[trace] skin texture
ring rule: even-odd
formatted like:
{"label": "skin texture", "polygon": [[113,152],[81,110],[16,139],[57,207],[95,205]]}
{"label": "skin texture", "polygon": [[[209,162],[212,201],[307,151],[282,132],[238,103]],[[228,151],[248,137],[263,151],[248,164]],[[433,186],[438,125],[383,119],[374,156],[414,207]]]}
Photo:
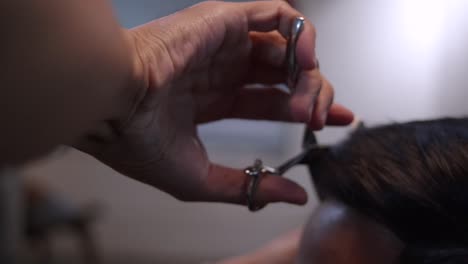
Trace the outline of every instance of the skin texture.
{"label": "skin texture", "polygon": [[[284,1],[262,1],[243,3],[206,2],[131,30],[123,30],[118,26],[106,1],[50,1],[2,2],[1,32],[7,41],[1,43],[2,67],[1,73],[2,87],[0,97],[0,121],[7,125],[0,138],[1,166],[19,164],[42,155],[59,144],[69,144],[95,157],[121,173],[160,189],[183,201],[218,201],[244,204],[246,178],[242,171],[211,163],[197,135],[197,124],[229,118],[298,122],[306,123],[317,130],[326,124],[345,125],[353,120],[352,113],[343,107],[333,104],[333,88],[315,66],[315,29],[308,21],[298,44],[297,55],[302,69],[295,93],[291,95],[271,88],[272,84],[286,81],[286,71],[283,64],[290,21],[301,14]],[[303,204],[307,199],[305,191],[296,184],[283,178],[270,176],[263,179],[258,195],[259,203],[282,201]],[[266,89],[248,90],[247,86],[258,83],[264,84]]]}
{"label": "skin texture", "polygon": [[70,144],[87,131],[98,126],[105,120],[117,119],[128,112],[132,104],[130,99],[132,91],[126,89],[132,78],[132,60],[129,47],[124,40],[122,32],[115,19],[107,2],[103,0],[66,1],[54,0],[33,0],[29,1],[0,1],[0,33],[2,40],[0,44],[0,122],[2,126],[0,137],[0,167],[7,165],[16,165],[43,155],[59,144]]}
{"label": "skin texture", "polygon": [[[319,208],[315,210],[305,229],[299,253],[298,263],[340,264],[367,263],[398,263],[405,264],[425,263],[468,263],[466,222],[468,218],[465,210],[468,199],[466,189],[467,183],[468,133],[467,128],[468,118],[443,118],[434,120],[418,121],[400,124],[392,124],[369,128],[361,126],[346,140],[337,145],[331,146],[328,151],[308,160],[308,167],[320,199],[325,201]],[[269,256],[275,256],[276,252],[272,249]],[[282,241],[284,246],[288,245],[288,241]],[[313,140],[309,132],[307,139]],[[289,263],[294,263],[292,257]]]}
{"label": "skin texture", "polygon": [[319,264],[373,264],[377,263],[388,264],[398,263],[399,256],[403,248],[403,244],[388,228],[361,214],[339,202],[332,200],[326,200],[313,212],[305,228],[295,230],[281,236],[259,249],[246,255],[225,260],[218,264]]}
{"label": "skin texture", "polygon": [[314,212],[305,229],[299,251],[297,263],[302,264],[318,263],[323,264],[370,264],[377,263],[388,264],[397,263],[398,258],[403,246],[400,240],[384,226],[355,211],[339,202],[331,201],[326,201]]}
{"label": "skin texture", "polygon": [[[217,201],[244,204],[247,179],[242,170],[211,163],[197,133],[197,125],[226,118],[234,118],[296,122],[303,122],[320,129],[325,124],[345,125],[352,121],[353,115],[340,105],[333,105],[333,89],[316,68],[314,51],[315,29],[308,21],[299,42],[297,52],[302,70],[295,94],[291,95],[268,86],[286,81],[286,70],[283,64],[290,21],[301,14],[284,1],[261,1],[247,3],[206,2],[134,29],[127,32],[136,53],[138,79],[142,80],[144,92],[131,118],[120,131],[119,137],[110,142],[84,142],[79,147],[124,174],[158,188],[184,201]],[[302,187],[282,177],[268,176],[262,181],[257,198],[258,204],[281,201],[299,204],[305,203],[308,197]],[[264,89],[246,89],[253,83],[262,83],[268,87]]]}
{"label": "skin texture", "polygon": [[290,264],[294,263],[298,253],[299,245],[301,238],[303,230],[299,228],[299,229],[286,233],[275,239],[259,249],[249,254],[228,259],[221,261],[216,264]]}

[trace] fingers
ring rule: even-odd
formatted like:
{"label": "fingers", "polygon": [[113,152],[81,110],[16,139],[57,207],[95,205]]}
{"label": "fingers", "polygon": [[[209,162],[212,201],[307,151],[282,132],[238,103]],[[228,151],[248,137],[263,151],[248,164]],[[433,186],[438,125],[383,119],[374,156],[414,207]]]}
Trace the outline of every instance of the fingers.
{"label": "fingers", "polygon": [[317,97],[316,103],[308,107],[313,107],[313,111],[309,119],[309,127],[314,130],[318,130],[323,128],[325,124],[327,119],[328,111],[333,103],[334,95],[334,91],[330,83],[322,76],[321,83],[320,92]]}
{"label": "fingers", "polygon": [[253,44],[252,46],[250,67],[247,81],[250,83],[272,84],[285,83],[287,75],[285,66],[287,41],[277,32],[270,32],[266,33],[256,32],[250,32],[250,38]]}
{"label": "fingers", "polygon": [[[326,124],[338,124],[347,123],[353,116],[347,111],[332,111],[330,123],[327,118],[333,101],[333,88],[328,81],[324,79],[316,67],[315,50],[315,30],[312,24],[306,20],[305,25],[296,47],[296,53],[301,70],[294,94],[288,98],[287,94],[271,89],[265,91],[257,90],[247,91],[243,89],[229,97],[229,104],[225,101],[219,106],[220,112],[200,115],[204,118],[197,118],[196,122],[207,122],[225,118],[262,119],[276,121],[290,121],[308,123],[313,129],[320,129]],[[286,58],[286,39],[289,35],[293,19],[302,15],[285,1],[259,1],[244,3],[225,3],[231,15],[235,10],[239,14],[244,14],[246,23],[252,43],[251,59],[247,83],[273,84],[286,82],[287,77],[284,63]]]}
{"label": "fingers", "polygon": [[[315,29],[309,21],[306,21],[304,29],[298,41],[296,48],[296,55],[298,59],[298,65],[302,70],[296,88],[295,92],[292,96],[290,103],[290,111],[293,121],[308,123],[314,129],[321,129],[327,122],[328,111],[332,104],[333,100],[333,89],[327,80],[323,79],[318,70],[316,70],[315,44],[316,34]],[[280,68],[285,59],[286,45],[285,39],[289,37],[292,19],[302,15],[285,1],[268,1],[249,3],[246,12],[250,30],[261,32],[268,32],[276,29],[279,33],[267,33],[269,34],[252,33],[251,38],[254,44],[255,57],[257,64]],[[265,83],[270,84],[280,79],[280,77],[286,78],[285,74],[276,74],[276,72],[268,68],[260,67],[255,67],[256,70],[251,72],[254,75],[251,79],[260,83]],[[270,8],[265,7],[270,4]],[[267,70],[271,70],[269,75]]]}
{"label": "fingers", "polygon": [[[292,121],[308,123],[314,129],[321,129],[325,125],[327,117],[328,111],[333,101],[333,89],[329,82],[323,78],[318,70],[314,68],[310,70],[301,70],[295,91],[290,102],[290,112],[292,115]],[[250,37],[253,43],[253,65],[249,80],[253,83],[262,83],[267,84],[280,83],[284,83],[286,78],[286,72],[284,62],[286,58],[286,39],[277,32],[270,32],[266,33],[260,32],[251,32]]]}
{"label": "fingers", "polygon": [[[290,105],[292,114],[293,121],[309,123],[312,129],[321,129],[325,125],[327,117],[328,111],[333,101],[333,88],[329,82],[323,77],[317,69],[305,70],[300,73],[295,92],[292,96]],[[263,33],[253,32],[250,36],[253,42],[254,66],[250,74],[250,81],[254,83],[261,83],[270,84],[284,82],[286,78],[286,74],[284,68],[286,40],[277,32]]]}
{"label": "fingers", "polygon": [[[343,106],[337,104],[333,104],[334,98],[334,89],[328,80],[321,75],[317,69],[310,71],[302,72],[299,78],[295,92],[292,96],[288,93],[279,90],[275,88],[263,89],[245,89],[241,90],[229,115],[224,118],[232,118],[257,119],[275,121],[300,122],[305,122],[314,130],[322,129],[326,125],[335,125],[340,126],[349,124],[353,121],[354,117],[353,113]],[[267,73],[257,70],[254,74],[258,78],[276,83],[275,78]],[[279,70],[276,75],[281,75]]]}
{"label": "fingers", "polygon": [[[238,94],[234,104],[229,112],[224,115],[220,112],[213,113],[210,120],[205,120],[205,122],[213,121],[224,118],[229,118],[291,122],[297,121],[297,117],[293,117],[292,108],[299,109],[301,104],[307,109],[309,104],[313,104],[313,98],[317,97],[316,109],[313,114],[314,117],[310,120],[309,125],[314,129],[319,129],[325,125],[348,125],[353,121],[354,117],[352,112],[343,106],[336,104],[330,104],[333,100],[333,89],[329,83],[325,80],[325,84],[318,97],[312,94],[307,96],[310,98],[304,103],[300,102],[304,99],[300,96],[296,97],[291,97],[289,93],[283,91],[277,88],[267,88],[241,89]],[[302,110],[295,110],[300,111],[305,112]]]}
{"label": "fingers", "polygon": [[[213,201],[218,201],[245,205],[247,200],[246,195],[247,186],[250,179],[242,170],[237,170],[213,164],[206,181],[208,196],[206,200]],[[297,184],[283,177],[271,175],[266,175],[262,178],[256,193],[255,202],[258,205],[264,205],[269,203],[280,202],[302,205],[307,202],[307,194],[304,189]]]}
{"label": "fingers", "polygon": [[[229,99],[219,100],[214,99],[198,98],[197,101],[204,101],[211,106],[203,110],[197,110],[197,115],[195,119],[196,124],[201,124],[230,118],[239,119],[264,120],[291,122],[292,118],[288,102],[290,97],[289,93],[282,91],[277,88],[272,87],[270,88],[242,88],[234,94],[228,95]],[[212,110],[216,108],[216,112]],[[214,101],[213,104],[209,102]]]}
{"label": "fingers", "polygon": [[[292,22],[295,18],[303,15],[293,8],[286,2],[281,1],[257,1],[259,2],[239,3],[239,5],[245,13],[248,23],[249,31],[268,32],[277,30],[285,39],[289,37]],[[298,41],[296,52],[298,59],[298,63],[301,68],[305,70],[312,70],[316,65],[315,48],[316,32],[314,27],[310,21],[306,20],[304,29]]]}
{"label": "fingers", "polygon": [[[311,121],[312,115],[316,101],[319,97],[322,87],[323,82],[319,71],[315,70],[313,71],[304,71],[300,73],[295,92],[294,93],[291,98],[290,105],[292,116],[294,121],[299,122],[309,123]],[[322,100],[327,98],[325,97],[321,97]]]}
{"label": "fingers", "polygon": [[286,52],[286,47],[287,41],[277,32],[259,33],[261,32],[250,32],[250,38],[253,44],[252,53],[251,51],[253,60],[259,63],[279,68],[284,68],[284,64]]}
{"label": "fingers", "polygon": [[354,115],[350,110],[343,106],[338,104],[332,104],[330,108],[328,114],[328,116],[326,122],[327,125],[333,125],[340,126],[347,125],[351,124],[354,120]]}
{"label": "fingers", "polygon": [[[329,82],[321,75],[318,69],[301,71],[294,93],[291,95],[290,104],[291,121],[307,123],[314,129],[320,129],[324,126],[329,109],[333,101],[334,93],[333,88]],[[255,58],[261,62],[255,63],[249,77],[250,82],[267,84],[284,83],[286,78],[286,74],[283,68],[280,68],[281,61],[284,61],[285,52],[280,45],[280,41],[276,39],[271,42],[267,43],[268,39],[275,39],[274,35],[261,38],[257,37],[257,42],[254,46],[257,50]],[[267,108],[272,108],[278,105],[262,106],[262,109]],[[265,97],[256,103],[263,101],[268,98]],[[273,67],[266,66],[264,64],[273,65]],[[254,98],[246,99],[252,101]],[[251,110],[251,108],[246,108],[246,110]]]}
{"label": "fingers", "polygon": [[[320,77],[311,75],[311,77],[299,82],[297,87],[298,91],[294,94],[290,101],[291,115],[293,121],[301,122],[305,121],[312,130],[321,130],[325,125],[342,126],[348,125],[353,122],[354,118],[352,111],[341,105],[333,103],[334,99],[334,90],[329,81],[322,76]],[[305,82],[306,85],[302,86]]]}
{"label": "fingers", "polygon": [[296,2],[298,1],[294,0],[275,0],[278,1],[283,1],[288,3],[293,7],[295,8],[296,6]]}

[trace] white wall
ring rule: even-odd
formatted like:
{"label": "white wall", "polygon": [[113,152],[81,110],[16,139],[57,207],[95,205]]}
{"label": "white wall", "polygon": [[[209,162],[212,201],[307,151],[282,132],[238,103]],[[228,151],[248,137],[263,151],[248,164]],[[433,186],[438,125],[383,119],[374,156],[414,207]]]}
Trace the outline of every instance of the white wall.
{"label": "white wall", "polygon": [[318,53],[323,70],[335,85],[337,92],[337,99],[351,107],[357,114],[370,123],[376,123],[409,120],[420,118],[431,118],[455,114],[463,115],[468,113],[468,107],[465,102],[467,74],[468,51],[467,44],[468,2],[463,0],[434,0],[350,1],[331,1],[321,0],[315,1],[299,0],[301,9],[315,22],[318,30]]}
{"label": "white wall", "polygon": [[[323,71],[335,85],[337,92],[337,100],[349,106],[366,122],[372,124],[468,113],[465,88],[468,60],[466,21],[463,15],[468,12],[467,1],[419,0],[357,1],[299,0],[303,12],[316,24],[318,31],[318,53]],[[28,174],[38,176],[46,180],[57,190],[77,202],[96,199],[105,203],[108,209],[98,228],[100,242],[104,251],[122,254],[147,256],[155,259],[159,255],[210,258],[242,252],[302,223],[316,203],[313,199],[306,208],[283,205],[273,205],[256,214],[251,214],[244,208],[229,205],[183,204],[158,191],[123,177],[82,154],[71,152],[63,157],[39,164],[27,170]],[[298,151],[302,129],[298,126],[270,124],[263,123],[259,125],[230,122],[204,128],[203,132],[210,154],[216,161],[242,168],[256,157],[262,157],[271,164],[275,164]],[[123,25],[130,27],[196,2],[177,0],[171,1],[157,0],[114,0],[117,13]],[[332,143],[345,134],[346,129],[327,129],[320,133],[320,139]],[[288,175],[306,186],[310,185],[306,171],[302,168],[297,168]],[[241,127],[239,137],[224,134],[226,127],[232,128]],[[259,145],[252,144],[259,136],[267,139]],[[256,131],[260,128],[269,132],[269,137]],[[236,147],[221,145],[234,140]],[[270,149],[270,144],[277,144]]]}

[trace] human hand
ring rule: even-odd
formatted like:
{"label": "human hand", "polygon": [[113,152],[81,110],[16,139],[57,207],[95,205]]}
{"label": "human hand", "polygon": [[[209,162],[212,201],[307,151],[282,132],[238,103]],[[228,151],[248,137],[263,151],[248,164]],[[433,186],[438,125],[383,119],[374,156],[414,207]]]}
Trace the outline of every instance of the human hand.
{"label": "human hand", "polygon": [[[286,43],[291,21],[302,14],[283,1],[258,1],[243,3],[206,2],[125,32],[135,56],[135,86],[130,88],[138,91],[134,111],[123,127],[118,129],[114,139],[104,143],[89,142],[79,147],[122,173],[160,189],[183,201],[216,201],[245,204],[245,187],[248,181],[242,170],[234,169],[211,163],[197,134],[197,124],[229,118],[298,122],[306,123],[317,130],[326,124],[345,125],[352,121],[352,113],[340,106],[333,104],[333,88],[318,70],[314,53],[315,31],[311,23],[307,21],[297,46],[298,63],[302,68],[295,92],[291,95],[271,86],[286,81],[285,57]],[[283,177],[267,176],[263,179],[256,196],[258,204],[280,201],[299,204],[306,203],[307,194],[299,185]],[[248,84],[266,84],[266,89],[249,89]]]}

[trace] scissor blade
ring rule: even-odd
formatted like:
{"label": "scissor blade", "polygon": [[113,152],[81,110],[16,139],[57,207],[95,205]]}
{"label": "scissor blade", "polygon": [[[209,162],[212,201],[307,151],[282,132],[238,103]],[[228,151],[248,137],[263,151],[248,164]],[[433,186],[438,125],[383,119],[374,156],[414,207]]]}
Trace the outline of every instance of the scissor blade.
{"label": "scissor blade", "polygon": [[280,175],[284,174],[285,172],[294,166],[302,163],[304,159],[308,154],[311,148],[304,149],[301,153],[294,157],[290,159],[281,165],[277,167],[277,173]]}
{"label": "scissor blade", "polygon": [[309,150],[307,154],[303,159],[300,164],[309,165],[310,163],[315,161],[320,158],[325,154],[330,151],[330,147],[328,146],[314,146]]}
{"label": "scissor blade", "polygon": [[281,165],[277,167],[276,172],[278,175],[282,175],[287,171],[293,167],[300,164],[304,164],[306,165],[310,163],[310,161],[314,160],[318,158],[330,149],[326,146],[319,146],[315,145],[307,148],[302,151],[301,153],[287,161]]}

